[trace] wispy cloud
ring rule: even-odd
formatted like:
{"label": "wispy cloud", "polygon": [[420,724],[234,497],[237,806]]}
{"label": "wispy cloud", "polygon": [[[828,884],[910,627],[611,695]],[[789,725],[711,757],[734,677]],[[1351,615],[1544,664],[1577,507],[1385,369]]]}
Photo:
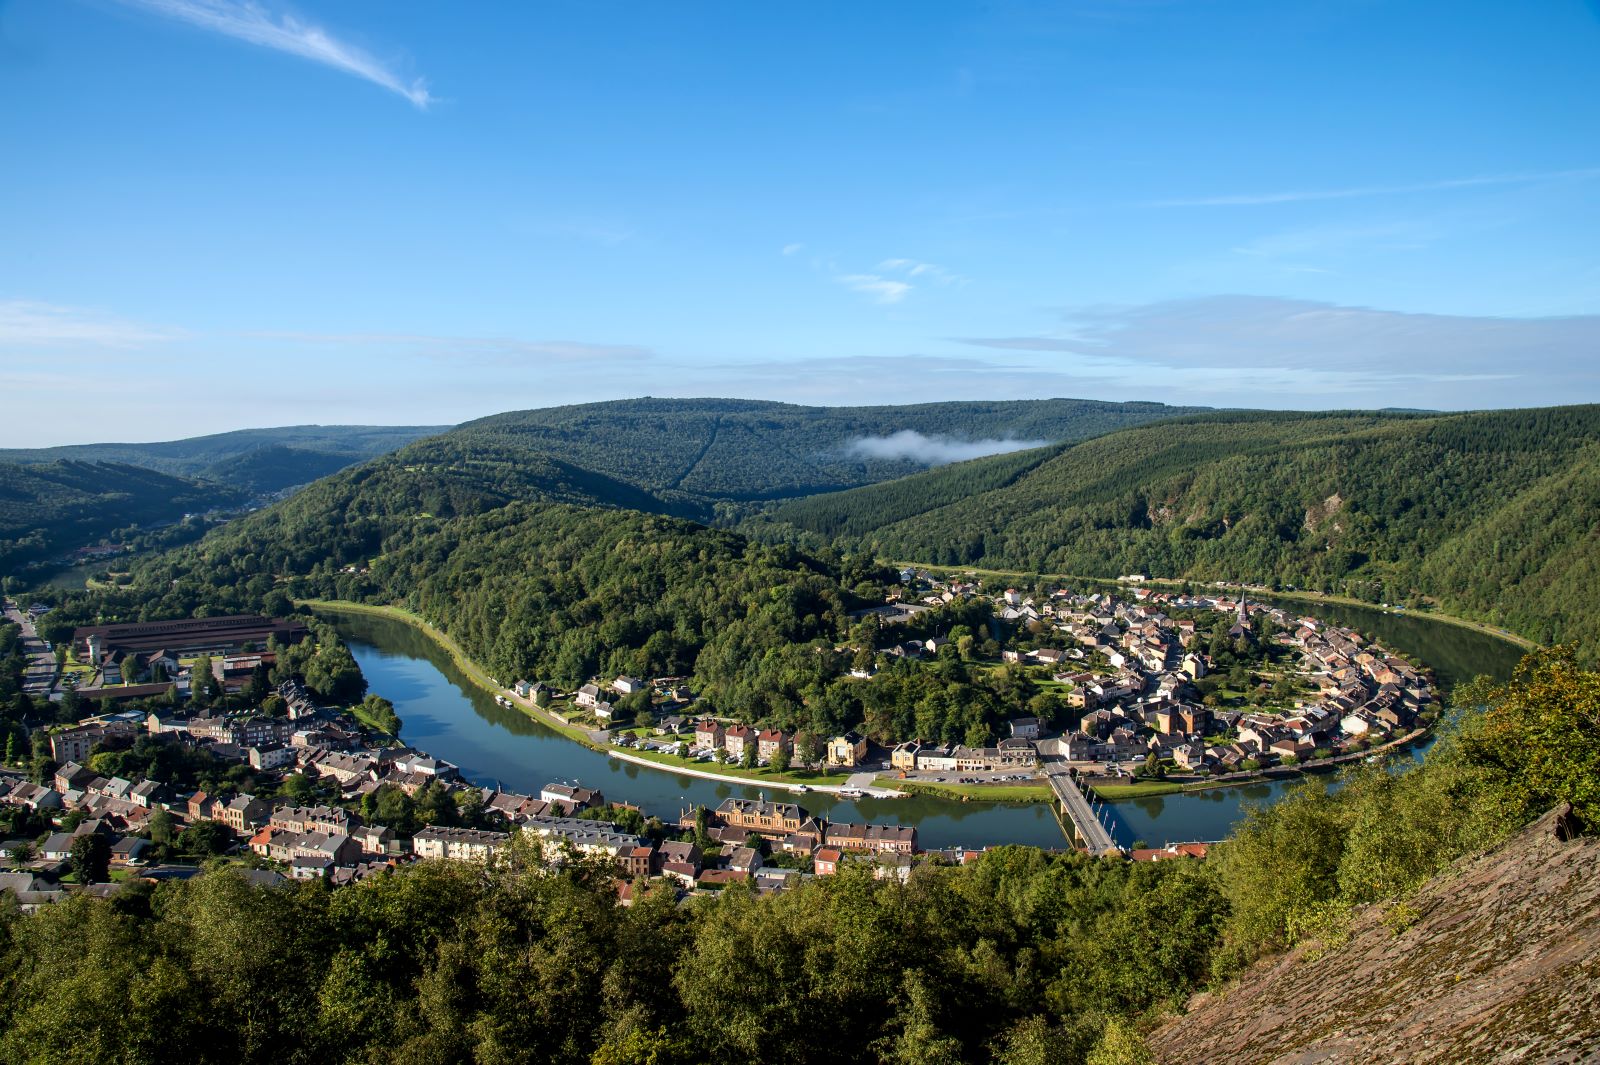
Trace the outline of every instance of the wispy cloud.
{"label": "wispy cloud", "polygon": [[798,253],[804,249],[805,245],[797,242],[785,245],[782,249],[781,254],[785,256],[791,256]]}
{"label": "wispy cloud", "polygon": [[[1053,336],[964,338],[966,344],[995,350],[1048,352],[1092,361],[1107,369],[1172,381],[1194,377],[1243,382],[1254,377],[1266,391],[1273,382],[1316,381],[1320,387],[1338,391],[1385,382],[1408,388],[1516,379],[1551,387],[1561,381],[1571,396],[1592,396],[1600,377],[1592,354],[1600,348],[1600,315],[1530,318],[1418,314],[1310,301],[1246,296],[1217,296],[1126,307],[1079,308],[1063,312],[1063,328]],[[1497,406],[1493,393],[1483,389],[1475,400],[1454,405]],[[1373,405],[1445,405],[1398,401]]]}
{"label": "wispy cloud", "polygon": [[354,45],[338,39],[325,30],[287,13],[276,15],[251,0],[121,0],[126,4],[262,47],[295,55],[366,80],[402,97],[421,110],[435,101],[421,77],[405,82],[392,66]]}
{"label": "wispy cloud", "polygon": [[13,299],[0,301],[0,348],[17,348],[33,346],[84,345],[112,348],[132,348],[184,337],[185,331],[131,321],[90,309],[63,306],[35,301]]}
{"label": "wispy cloud", "polygon": [[1600,167],[1567,170],[1489,175],[1406,184],[1357,186],[1333,189],[1287,191],[1159,200],[1146,203],[1147,207],[1257,206],[1312,201],[1334,200],[1441,191],[1479,187],[1591,178],[1600,176]]}
{"label": "wispy cloud", "polygon": [[635,345],[598,343],[564,340],[528,340],[506,337],[461,337],[377,332],[327,333],[296,331],[254,331],[242,335],[255,338],[321,346],[354,346],[387,348],[395,352],[436,359],[457,359],[502,364],[545,363],[581,363],[647,360],[656,357],[651,349]]}
{"label": "wispy cloud", "polygon": [[911,278],[926,278],[943,285],[964,283],[967,279],[936,264],[905,258],[893,258],[885,260],[878,265],[877,269],[882,272],[899,274]]}
{"label": "wispy cloud", "polygon": [[884,277],[878,274],[848,274],[836,276],[834,281],[857,292],[871,296],[879,303],[891,304],[900,302],[915,287],[906,282]]}

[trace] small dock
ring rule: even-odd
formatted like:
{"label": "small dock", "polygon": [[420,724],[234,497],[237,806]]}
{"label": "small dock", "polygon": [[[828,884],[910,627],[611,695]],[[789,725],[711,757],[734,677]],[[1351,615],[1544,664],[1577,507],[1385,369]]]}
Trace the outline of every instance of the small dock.
{"label": "small dock", "polygon": [[1103,823],[1094,803],[1084,793],[1069,768],[1062,766],[1047,769],[1046,774],[1056,798],[1058,811],[1065,822],[1072,825],[1074,840],[1088,853],[1095,856],[1121,852],[1121,848],[1114,842],[1110,829]]}

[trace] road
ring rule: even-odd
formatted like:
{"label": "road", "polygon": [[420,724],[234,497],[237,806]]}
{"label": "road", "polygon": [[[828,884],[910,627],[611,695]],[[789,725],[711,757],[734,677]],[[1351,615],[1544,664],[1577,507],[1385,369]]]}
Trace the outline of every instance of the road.
{"label": "road", "polygon": [[17,624],[21,629],[22,646],[27,659],[23,676],[23,691],[31,697],[47,698],[55,686],[57,678],[57,668],[53,651],[38,637],[33,620],[13,601],[5,600],[4,615],[7,621]]}

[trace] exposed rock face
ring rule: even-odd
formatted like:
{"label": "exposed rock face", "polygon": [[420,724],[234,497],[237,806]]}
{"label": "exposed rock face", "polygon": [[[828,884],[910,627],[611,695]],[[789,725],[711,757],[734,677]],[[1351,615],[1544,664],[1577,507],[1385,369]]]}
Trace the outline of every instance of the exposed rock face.
{"label": "exposed rock face", "polygon": [[1303,948],[1250,969],[1223,994],[1196,996],[1185,1016],[1172,1020],[1150,1036],[1149,1045],[1163,1063],[1225,1062],[1229,1065],[1340,1063],[1600,1062],[1600,838],[1572,838],[1569,812],[1563,807],[1543,816],[1497,849],[1462,860],[1404,904],[1371,906],[1355,916],[1348,940],[1319,956]]}

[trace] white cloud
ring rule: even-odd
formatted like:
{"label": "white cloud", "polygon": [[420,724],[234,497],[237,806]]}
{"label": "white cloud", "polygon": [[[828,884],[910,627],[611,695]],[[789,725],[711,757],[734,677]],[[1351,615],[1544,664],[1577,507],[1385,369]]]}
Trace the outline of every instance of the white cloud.
{"label": "white cloud", "polygon": [[392,67],[357,46],[339,40],[321,28],[289,14],[275,16],[253,0],[122,0],[122,2],[262,47],[302,57],[368,81],[402,97],[421,110],[436,101],[420,77],[407,83]]}
{"label": "white cloud", "polygon": [[965,278],[951,272],[936,264],[905,258],[890,258],[880,263],[877,268],[881,272],[900,274],[910,278],[920,278],[924,277],[945,285],[965,282]]}
{"label": "white cloud", "polygon": [[1334,189],[1281,191],[1277,192],[1168,199],[1149,202],[1143,206],[1159,207],[1251,206],[1383,196],[1513,184],[1523,184],[1572,179],[1585,179],[1600,176],[1600,167],[1567,170],[1489,175],[1408,184],[1359,186]]}
{"label": "white cloud", "polygon": [[837,282],[857,292],[872,296],[878,302],[888,304],[897,303],[913,290],[913,286],[906,282],[885,278],[877,274],[850,274],[835,277]]}
{"label": "white cloud", "polygon": [[781,254],[785,256],[791,256],[796,254],[803,250],[806,245],[797,242],[785,245],[782,250]]}
{"label": "white cloud", "polygon": [[902,430],[885,436],[856,438],[845,445],[846,454],[862,458],[899,461],[911,461],[931,466],[1045,446],[1051,442],[1045,440],[989,439],[962,441],[940,436],[931,436],[912,430]]}
{"label": "white cloud", "polygon": [[1218,296],[1126,307],[1072,309],[1063,313],[1063,326],[1054,336],[967,338],[964,343],[1000,351],[1051,353],[1062,369],[1117,385],[1142,383],[1212,403],[1268,407],[1288,400],[1300,407],[1361,406],[1485,407],[1592,401],[1600,384],[1600,315],[1541,318],[1506,318],[1418,314],[1268,297]]}
{"label": "white cloud", "polygon": [[38,345],[88,345],[112,348],[129,348],[186,336],[182,330],[153,326],[120,318],[89,309],[69,307],[28,300],[0,300],[0,347],[20,347]]}

